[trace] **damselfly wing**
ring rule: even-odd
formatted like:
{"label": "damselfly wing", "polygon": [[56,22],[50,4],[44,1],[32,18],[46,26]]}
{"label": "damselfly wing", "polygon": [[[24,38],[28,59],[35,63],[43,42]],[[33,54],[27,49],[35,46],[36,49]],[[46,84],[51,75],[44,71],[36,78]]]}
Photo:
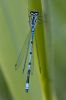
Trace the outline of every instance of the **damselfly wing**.
{"label": "damselfly wing", "polygon": [[19,66],[22,66],[22,70],[24,70],[24,66],[25,67],[28,54],[29,48],[29,44],[31,35],[31,31],[27,36],[22,47],[21,48],[18,55],[18,58],[15,64],[15,68],[17,71],[17,69],[21,67]]}

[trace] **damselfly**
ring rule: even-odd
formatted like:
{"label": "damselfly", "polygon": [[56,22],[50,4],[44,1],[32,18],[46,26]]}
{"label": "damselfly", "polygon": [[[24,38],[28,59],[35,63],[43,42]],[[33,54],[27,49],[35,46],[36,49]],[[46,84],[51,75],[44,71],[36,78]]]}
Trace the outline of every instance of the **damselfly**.
{"label": "damselfly", "polygon": [[[33,44],[34,44],[34,40],[36,41],[36,50],[37,50],[38,62],[39,63],[39,68],[41,73],[40,60],[39,60],[38,45],[37,44],[36,38],[34,38],[35,37],[35,29],[36,29],[37,21],[39,15],[39,12],[36,11],[32,11],[29,13],[29,25],[30,25],[30,33],[28,35],[24,43],[24,46],[22,47],[18,58],[14,68],[15,67],[16,69],[19,68],[20,65],[22,66],[22,70],[24,74],[24,71],[26,66],[26,63],[28,67],[28,70],[27,70],[27,77],[26,77],[26,87],[25,88],[27,93],[29,89],[29,79],[30,79],[31,70],[33,69],[31,67],[32,66],[33,57],[34,55],[33,55]],[[28,59],[28,64],[27,64],[27,59]],[[24,48],[26,48],[24,49]],[[23,51],[23,50],[25,50]]]}

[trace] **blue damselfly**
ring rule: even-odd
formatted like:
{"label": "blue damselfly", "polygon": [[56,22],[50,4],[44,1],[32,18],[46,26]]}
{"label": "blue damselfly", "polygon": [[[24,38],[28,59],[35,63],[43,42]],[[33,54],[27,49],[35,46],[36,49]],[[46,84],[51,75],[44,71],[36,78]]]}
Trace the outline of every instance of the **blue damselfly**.
{"label": "blue damselfly", "polygon": [[[37,41],[35,37],[35,32],[36,26],[38,22],[38,20],[39,12],[37,11],[30,11],[29,16],[29,22],[30,28],[30,32],[27,37],[22,48],[21,49],[16,63],[15,66],[16,69],[20,67],[18,66],[22,66],[22,72],[24,73],[26,65],[26,63],[28,67],[26,81],[26,87],[25,88],[27,93],[29,89],[29,82],[31,71],[32,67],[31,69],[33,58],[34,54],[33,56],[33,49],[34,39],[36,42],[36,47],[38,60],[40,73],[41,71],[40,62],[38,50],[38,46]],[[24,50],[26,50],[24,52],[26,53],[23,53],[23,49]],[[28,60],[28,65],[27,62],[27,58]],[[26,49],[24,49],[24,48],[25,48]]]}

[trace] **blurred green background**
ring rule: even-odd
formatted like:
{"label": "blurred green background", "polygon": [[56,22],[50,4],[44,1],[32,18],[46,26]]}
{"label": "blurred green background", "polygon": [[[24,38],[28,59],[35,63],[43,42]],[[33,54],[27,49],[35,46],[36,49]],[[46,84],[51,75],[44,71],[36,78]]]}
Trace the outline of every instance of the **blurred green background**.
{"label": "blurred green background", "polygon": [[41,84],[39,80],[40,80],[38,76],[38,73],[36,72],[36,68],[34,68],[34,73],[35,74],[31,75],[30,82],[30,88],[29,93],[26,93],[25,90],[26,73],[26,71],[23,75],[22,72],[22,68],[20,67],[16,72],[14,66],[18,57],[19,53],[20,48],[21,49],[25,39],[26,39],[27,35],[28,34],[30,29],[29,30],[29,25],[28,8],[28,1],[26,0],[0,0],[0,66],[1,64],[0,68],[1,72],[0,70],[0,100],[40,100],[40,99],[42,100],[42,93],[40,85]]}
{"label": "blurred green background", "polygon": [[[66,100],[66,1],[64,0],[0,0],[0,100],[46,100]],[[34,61],[35,59],[34,66],[34,71],[32,76],[31,74],[30,83],[30,89],[28,94],[26,94],[25,89],[26,71],[23,75],[21,65],[20,68],[16,71],[15,72],[14,64],[16,63],[19,53],[19,52],[23,45],[28,33],[29,33],[30,29],[29,24],[29,19],[28,14],[31,10],[35,10],[39,11],[40,15],[36,30],[36,37],[39,45],[38,46],[39,53],[40,57],[40,61],[42,72],[40,75],[39,71],[37,57],[36,52],[36,48],[34,44]]]}

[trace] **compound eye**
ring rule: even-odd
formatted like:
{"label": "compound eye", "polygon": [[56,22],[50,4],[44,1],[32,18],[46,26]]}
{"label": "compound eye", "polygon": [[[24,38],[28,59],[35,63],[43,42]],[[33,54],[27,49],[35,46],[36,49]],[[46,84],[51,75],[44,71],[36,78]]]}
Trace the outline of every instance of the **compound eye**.
{"label": "compound eye", "polygon": [[32,11],[31,10],[30,15],[33,15],[35,13]]}
{"label": "compound eye", "polygon": [[39,15],[39,12],[36,11],[35,14],[38,15]]}

